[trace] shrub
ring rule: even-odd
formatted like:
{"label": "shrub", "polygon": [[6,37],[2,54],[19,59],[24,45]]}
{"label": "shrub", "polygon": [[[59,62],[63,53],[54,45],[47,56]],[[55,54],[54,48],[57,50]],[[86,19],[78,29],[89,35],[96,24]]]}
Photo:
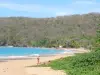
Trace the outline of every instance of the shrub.
{"label": "shrub", "polygon": [[100,68],[100,51],[96,51],[98,52],[93,52],[85,54],[77,54],[76,56],[72,57],[68,57],[66,58],[53,61],[49,64],[47,65],[50,66],[54,69],[64,70],[66,73],[69,73],[69,75],[100,75],[100,70],[99,72]]}

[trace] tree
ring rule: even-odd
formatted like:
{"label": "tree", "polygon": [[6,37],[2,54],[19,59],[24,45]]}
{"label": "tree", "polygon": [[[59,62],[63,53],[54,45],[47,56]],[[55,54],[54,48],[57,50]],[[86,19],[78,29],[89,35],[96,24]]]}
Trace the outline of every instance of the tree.
{"label": "tree", "polygon": [[95,50],[100,50],[100,23],[98,26],[97,32],[96,36],[97,35],[96,39]]}

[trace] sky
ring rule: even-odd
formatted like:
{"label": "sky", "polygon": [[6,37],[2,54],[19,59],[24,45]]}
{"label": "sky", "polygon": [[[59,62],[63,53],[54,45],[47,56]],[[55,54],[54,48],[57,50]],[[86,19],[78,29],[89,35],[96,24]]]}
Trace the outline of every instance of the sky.
{"label": "sky", "polygon": [[24,17],[33,17],[38,18],[51,17],[62,16],[67,15],[80,14],[84,14],[92,12],[100,12],[100,0],[0,0],[0,17],[14,17],[12,16],[17,17],[19,16]]}

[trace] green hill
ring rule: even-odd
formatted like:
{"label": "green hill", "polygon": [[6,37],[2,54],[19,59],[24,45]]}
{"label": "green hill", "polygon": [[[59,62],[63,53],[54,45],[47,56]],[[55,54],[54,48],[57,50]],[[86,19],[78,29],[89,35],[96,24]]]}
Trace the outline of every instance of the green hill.
{"label": "green hill", "polygon": [[12,45],[15,43],[18,44],[22,44],[29,45],[30,43],[30,41],[34,41],[39,40],[46,38],[50,39],[63,38],[78,37],[76,38],[80,37],[79,38],[84,36],[88,37],[86,36],[92,37],[96,35],[97,24],[100,24],[100,14],[98,13],[88,13],[90,14],[76,15],[62,16],[54,17],[56,18],[51,17],[53,18],[36,18],[20,17],[1,17],[0,20],[0,40],[2,41],[1,45],[7,44]]}
{"label": "green hill", "polygon": [[[95,38],[94,48],[91,52],[87,53],[79,54],[74,55],[76,56],[62,58],[60,59],[54,60],[47,64],[41,64],[35,67],[52,67],[53,69],[60,70],[64,70],[65,73],[66,71],[66,75],[100,75],[100,28],[98,30],[97,28],[96,40]],[[99,23],[98,27],[100,27],[100,25]]]}

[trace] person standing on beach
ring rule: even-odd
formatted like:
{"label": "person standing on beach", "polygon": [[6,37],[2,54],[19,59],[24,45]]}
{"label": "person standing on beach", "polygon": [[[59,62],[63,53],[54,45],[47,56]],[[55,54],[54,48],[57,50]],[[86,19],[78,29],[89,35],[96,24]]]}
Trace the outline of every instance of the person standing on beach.
{"label": "person standing on beach", "polygon": [[40,56],[38,56],[37,59],[37,66],[40,62]]}

